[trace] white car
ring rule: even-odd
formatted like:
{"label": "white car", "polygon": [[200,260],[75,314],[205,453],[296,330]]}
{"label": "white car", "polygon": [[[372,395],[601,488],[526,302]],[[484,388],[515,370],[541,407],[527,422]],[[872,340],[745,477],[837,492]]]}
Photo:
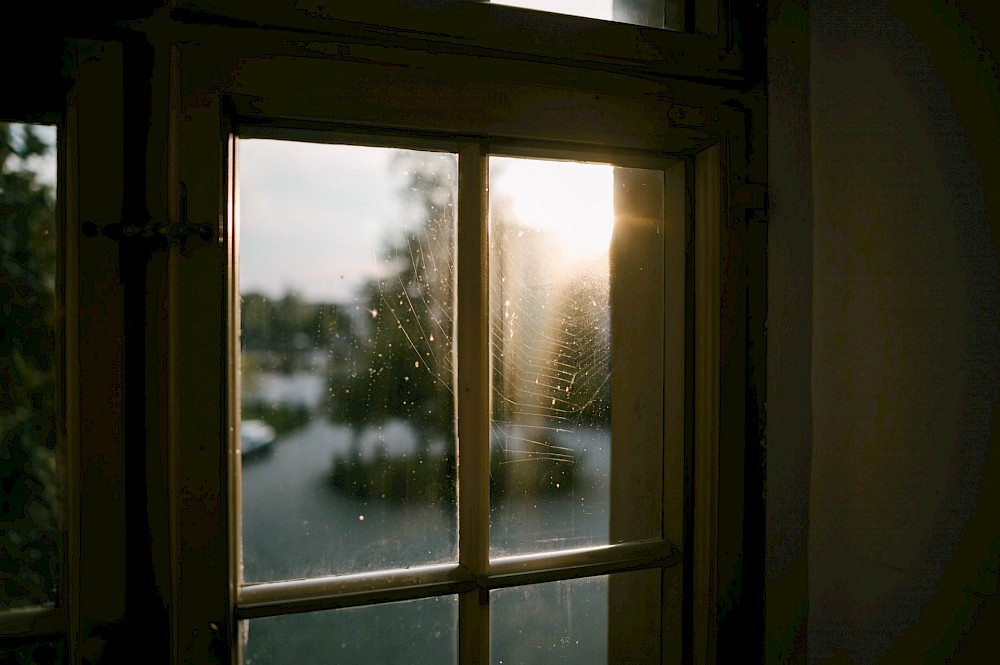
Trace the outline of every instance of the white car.
{"label": "white car", "polygon": [[269,452],[276,437],[276,433],[273,427],[261,420],[247,420],[242,422],[240,426],[241,436],[241,452],[243,456],[259,453]]}

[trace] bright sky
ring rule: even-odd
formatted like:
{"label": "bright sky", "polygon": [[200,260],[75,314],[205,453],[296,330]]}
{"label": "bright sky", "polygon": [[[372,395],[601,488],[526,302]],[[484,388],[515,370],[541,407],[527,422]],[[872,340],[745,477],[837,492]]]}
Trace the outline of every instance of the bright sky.
{"label": "bright sky", "polygon": [[310,300],[345,302],[373,272],[374,258],[391,232],[387,225],[402,218],[398,181],[391,174],[392,150],[286,141],[239,140],[240,289],[244,292],[261,292],[276,297],[290,290]]}
{"label": "bright sky", "polygon": [[[57,131],[55,126],[47,125],[32,124],[30,126],[36,135],[45,143],[51,147],[44,156],[34,156],[25,161],[23,166],[36,173],[39,181],[54,187],[57,179],[57,166],[56,141]],[[20,146],[23,129],[29,125],[18,123],[9,123],[12,130],[12,139],[15,146]],[[13,158],[20,168],[20,161]]]}
{"label": "bright sky", "polygon": [[[385,267],[379,260],[387,242],[399,237],[420,215],[407,207],[407,199],[399,193],[406,181],[393,159],[400,151],[380,148],[255,139],[245,139],[238,142],[239,196],[240,289],[244,292],[260,292],[275,298],[290,290],[310,301],[349,302],[360,286]],[[495,157],[490,160],[492,196],[510,206],[516,222],[554,233],[554,250],[571,260],[587,258],[607,251],[613,223],[613,166]],[[443,160],[457,170],[456,157],[448,153],[414,153],[430,164],[432,160]]]}
{"label": "bright sky", "polygon": [[613,227],[613,167],[609,165],[532,159],[492,157],[490,161],[491,193],[495,200],[502,200],[512,207],[512,212],[518,223],[553,233],[563,257],[570,260],[585,259],[608,251]]}
{"label": "bright sky", "polygon": [[[620,3],[618,15],[621,22],[656,27],[665,27],[676,30],[683,30],[683,0],[644,0],[640,2]],[[613,8],[614,0],[491,0],[493,3],[570,15],[587,17],[611,21],[614,15]]]}

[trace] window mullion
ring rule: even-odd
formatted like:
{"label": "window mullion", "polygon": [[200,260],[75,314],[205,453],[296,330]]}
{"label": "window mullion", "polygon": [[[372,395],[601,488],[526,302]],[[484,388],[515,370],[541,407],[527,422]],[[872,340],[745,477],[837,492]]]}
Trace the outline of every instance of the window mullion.
{"label": "window mullion", "polygon": [[694,249],[695,277],[694,420],[694,525],[690,546],[693,550],[692,577],[693,649],[697,662],[711,662],[715,661],[718,539],[718,479],[720,392],[720,343],[719,304],[721,300],[721,250],[720,246],[721,194],[721,147],[716,144],[695,156],[695,228]]}
{"label": "window mullion", "polygon": [[[691,423],[687,416],[689,397],[687,369],[690,344],[687,331],[689,325],[687,287],[688,277],[690,266],[686,253],[690,236],[691,217],[686,202],[690,173],[687,162],[681,161],[664,170],[664,241],[665,255],[664,278],[664,371],[663,538],[685,549],[689,546],[684,537],[684,516],[685,460]],[[686,571],[683,564],[672,569],[664,569],[662,579],[661,654],[664,663],[683,663],[683,578]]]}
{"label": "window mullion", "polygon": [[[222,240],[222,223],[227,215],[227,133],[219,96],[206,96],[201,82],[221,76],[210,60],[199,60],[197,47],[178,47],[158,41],[155,46],[169,59],[169,94],[173,116],[161,119],[167,170],[163,176],[167,225],[158,229],[165,245],[151,263],[149,309],[165,318],[154,349],[163,370],[155,420],[150,420],[165,448],[162,473],[168,480],[172,603],[168,606],[173,651],[170,662],[232,663],[235,634],[232,613],[230,511],[227,408],[230,383],[226,353],[228,337],[227,273],[228,247]],[[192,227],[208,231],[207,237],[190,233]]]}
{"label": "window mullion", "polygon": [[[489,549],[489,387],[488,234],[487,159],[480,146],[474,144],[460,149],[457,261],[457,386],[459,529],[459,563],[478,577],[487,572]],[[460,594],[459,617],[459,654],[462,665],[475,665],[489,663],[489,616],[488,595],[479,588]]]}
{"label": "window mullion", "polygon": [[124,623],[126,582],[125,509],[120,492],[123,481],[122,397],[123,393],[123,288],[118,270],[121,250],[117,242],[106,234],[92,231],[116,225],[122,217],[123,132],[122,45],[84,40],[75,44],[74,80],[66,108],[65,162],[59,182],[66,208],[65,287],[65,375],[66,523],[65,574],[62,602],[68,613],[68,663],[83,662],[82,645],[100,649],[107,645],[112,628]]}

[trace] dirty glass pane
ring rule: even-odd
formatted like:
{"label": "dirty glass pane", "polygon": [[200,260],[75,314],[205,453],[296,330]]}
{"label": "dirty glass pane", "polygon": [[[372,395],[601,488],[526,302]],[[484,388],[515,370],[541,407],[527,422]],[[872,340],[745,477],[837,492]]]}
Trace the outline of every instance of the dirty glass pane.
{"label": "dirty glass pane", "polygon": [[453,327],[454,249],[458,157],[450,153],[244,138],[238,142],[241,335],[242,558],[244,580],[256,582],[385,569],[456,560],[456,527]]}
{"label": "dirty glass pane", "polygon": [[445,665],[457,662],[457,639],[458,605],[456,596],[444,596],[411,601],[251,620],[243,625],[246,640],[243,661],[245,665],[267,665],[335,663],[339,665],[368,665],[376,663],[406,663],[414,665]]}
{"label": "dirty glass pane", "polygon": [[684,29],[684,0],[492,0],[494,3],[583,17],[594,18],[650,27],[663,28],[680,31]]}
{"label": "dirty glass pane", "polygon": [[55,211],[56,167],[55,151],[56,129],[48,126],[0,123],[0,438],[0,611],[18,607],[43,605],[55,601],[59,560],[59,496],[56,446],[55,353],[56,216]]}
{"label": "dirty glass pane", "polygon": [[[520,665],[563,663],[577,665],[623,663],[659,662],[660,640],[660,569],[653,569],[602,576],[501,589],[490,592],[490,663]],[[630,597],[634,598],[640,596],[642,608],[629,608]]]}
{"label": "dirty glass pane", "polygon": [[[659,536],[659,495],[662,488],[662,321],[662,172],[561,161],[494,157],[490,159],[490,308],[492,383],[491,456],[491,557],[596,546],[625,539]],[[620,522],[639,522],[618,538],[608,531],[612,520],[612,429],[623,456],[639,456],[642,461],[635,479],[622,479],[615,489]],[[653,212],[638,224],[627,210],[629,202],[644,195],[654,201]],[[626,176],[646,174],[651,191],[637,195]],[[647,426],[640,432],[629,415],[638,402],[650,406],[633,414]],[[635,496],[632,508],[632,487],[643,487],[645,496]],[[614,419],[612,413],[620,398],[625,409]],[[612,347],[612,332],[622,338]]]}
{"label": "dirty glass pane", "polygon": [[494,590],[490,594],[490,659],[492,663],[538,664],[563,663],[578,665],[604,665],[608,664],[608,577],[603,576]]}

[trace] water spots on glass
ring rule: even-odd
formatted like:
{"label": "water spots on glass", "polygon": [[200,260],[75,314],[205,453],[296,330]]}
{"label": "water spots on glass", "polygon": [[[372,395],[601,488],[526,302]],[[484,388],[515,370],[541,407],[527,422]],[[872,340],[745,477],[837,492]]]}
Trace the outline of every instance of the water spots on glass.
{"label": "water spots on glass", "polygon": [[[498,556],[605,543],[608,535],[607,510],[596,513],[593,520],[579,512],[577,494],[606,506],[608,502],[608,475],[599,471],[610,446],[610,339],[608,250],[613,219],[611,166],[508,158],[491,158],[490,315],[493,401],[491,427],[491,556]],[[566,204],[582,198],[590,200],[587,206]]]}
{"label": "water spots on glass", "polygon": [[[243,456],[243,580],[254,582],[368,571],[456,560],[457,540],[453,376],[454,200],[457,196],[457,156],[447,153],[256,139],[239,140],[241,191],[240,245],[267,249],[240,255],[242,366],[241,417],[270,421],[278,432],[268,455]],[[306,540],[302,520],[289,519],[296,515],[309,520],[309,532],[335,534],[336,538]],[[276,384],[294,384],[296,390],[274,391]],[[305,407],[302,419],[285,416]]]}
{"label": "water spots on glass", "polygon": [[359,665],[371,663],[406,663],[410,665],[446,665],[458,663],[457,644],[458,603],[456,596],[441,596],[417,600],[265,618],[250,620],[244,658],[245,665],[263,665],[269,663],[295,663],[332,662]]}

